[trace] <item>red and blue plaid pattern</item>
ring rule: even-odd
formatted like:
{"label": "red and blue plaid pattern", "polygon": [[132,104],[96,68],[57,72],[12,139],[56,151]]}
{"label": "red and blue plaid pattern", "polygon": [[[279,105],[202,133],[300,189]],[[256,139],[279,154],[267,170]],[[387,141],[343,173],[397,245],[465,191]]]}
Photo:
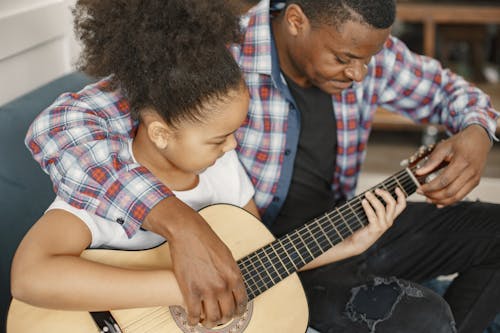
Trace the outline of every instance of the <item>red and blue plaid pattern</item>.
{"label": "red and blue plaid pattern", "polygon": [[129,106],[125,99],[116,91],[108,91],[109,80],[105,79],[97,83],[86,87],[78,93],[67,93],[62,95],[36,118],[27,133],[25,142],[35,159],[50,176],[53,182],[55,192],[73,206],[83,209],[122,224],[127,234],[131,236],[138,230],[149,211],[162,199],[171,195],[171,191],[159,181],[145,168],[134,162],[128,148],[128,142],[134,135],[137,124],[131,119]]}
{"label": "red and blue plaid pattern", "polygon": [[[332,187],[337,199],[353,197],[361,166],[364,160],[367,141],[370,133],[374,113],[378,107],[399,113],[421,123],[443,123],[451,134],[473,124],[481,124],[493,139],[498,115],[492,107],[488,97],[478,89],[471,86],[460,77],[442,68],[436,60],[414,54],[397,38],[392,37],[387,40],[384,49],[372,59],[368,67],[368,73],[365,79],[332,98],[337,125],[338,146],[336,166]],[[251,96],[249,113],[246,121],[237,133],[239,157],[246,168],[256,188],[255,200],[262,214],[271,203],[277,190],[277,185],[283,165],[289,107],[289,103],[273,81],[272,73],[277,63],[273,63],[269,3],[263,0],[246,18],[245,37],[242,44],[233,46],[231,50],[244,73]]]}
{"label": "red and blue plaid pattern", "polygon": [[[127,142],[133,136],[137,124],[131,120],[128,103],[119,93],[104,91],[110,81],[106,79],[84,89],[76,94],[68,93],[61,96],[34,121],[26,136],[26,144],[37,161],[50,176],[57,194],[73,205],[122,224],[128,235],[132,236],[139,227],[149,211],[162,199],[173,194],[147,170],[134,162],[127,148]],[[368,67],[368,74],[362,83],[355,83],[353,87],[332,98],[337,124],[338,147],[336,165],[332,188],[337,198],[350,198],[354,193],[359,172],[362,164],[375,110],[382,107],[409,117],[420,123],[443,123],[452,134],[474,123],[484,127],[493,140],[498,113],[492,108],[488,97],[478,89],[471,86],[458,76],[442,68],[437,61],[411,53],[399,39],[390,37],[382,51],[373,58]],[[239,156],[256,188],[255,200],[262,213],[268,208],[278,190],[278,182],[284,167],[284,155],[288,123],[289,103],[277,87],[273,77],[272,44],[269,22],[270,16],[269,3],[263,0],[246,19],[246,31],[243,43],[231,49],[245,76],[252,97],[248,117],[237,133]]]}

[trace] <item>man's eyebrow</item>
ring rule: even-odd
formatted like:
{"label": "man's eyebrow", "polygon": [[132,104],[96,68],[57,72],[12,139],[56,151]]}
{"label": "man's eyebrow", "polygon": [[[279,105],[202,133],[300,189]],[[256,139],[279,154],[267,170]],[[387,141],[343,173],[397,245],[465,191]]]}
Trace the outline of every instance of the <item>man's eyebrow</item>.
{"label": "man's eyebrow", "polygon": [[364,59],[364,58],[353,54],[349,52],[344,52],[344,56],[345,55],[350,58],[355,59]]}

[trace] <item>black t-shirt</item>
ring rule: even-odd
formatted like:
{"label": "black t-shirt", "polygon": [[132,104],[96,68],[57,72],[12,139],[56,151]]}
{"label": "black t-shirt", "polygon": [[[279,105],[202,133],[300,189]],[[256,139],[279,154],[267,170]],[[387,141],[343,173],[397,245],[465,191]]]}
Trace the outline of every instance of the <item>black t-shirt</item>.
{"label": "black t-shirt", "polygon": [[299,110],[300,118],[300,130],[298,148],[295,159],[291,183],[287,197],[279,214],[271,227],[271,231],[278,237],[290,231],[333,208],[335,204],[331,187],[335,165],[337,140],[335,119],[331,96],[316,87],[303,88],[294,83],[291,79],[286,78],[290,92],[294,99]]}

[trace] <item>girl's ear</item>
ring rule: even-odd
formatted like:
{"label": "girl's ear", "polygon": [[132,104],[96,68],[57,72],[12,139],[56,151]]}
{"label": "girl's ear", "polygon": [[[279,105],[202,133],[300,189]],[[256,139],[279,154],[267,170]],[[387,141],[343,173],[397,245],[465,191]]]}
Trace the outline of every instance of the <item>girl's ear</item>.
{"label": "girl's ear", "polygon": [[169,134],[169,130],[167,125],[163,121],[155,120],[147,123],[147,132],[150,139],[155,145],[157,148],[162,150],[166,148],[168,144]]}

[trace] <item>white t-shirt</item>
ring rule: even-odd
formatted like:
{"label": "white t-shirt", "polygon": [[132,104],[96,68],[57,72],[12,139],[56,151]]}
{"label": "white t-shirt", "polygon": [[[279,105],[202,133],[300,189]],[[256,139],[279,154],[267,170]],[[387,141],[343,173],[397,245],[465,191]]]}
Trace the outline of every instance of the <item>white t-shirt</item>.
{"label": "white t-shirt", "polygon": [[[225,154],[212,166],[199,175],[199,183],[195,188],[185,191],[173,191],[178,198],[196,211],[211,204],[222,203],[231,204],[241,207],[245,206],[254,195],[254,188],[244,169],[238,160],[237,153],[233,150]],[[90,248],[106,248],[130,250],[140,250],[154,247],[164,242],[164,238],[152,232],[139,229],[132,238],[128,238],[123,228],[119,223],[105,219],[89,212],[75,208],[67,203],[61,197],[57,197],[47,210],[60,209],[70,212],[82,220],[91,231],[92,237]],[[131,144],[129,148],[132,154]]]}

